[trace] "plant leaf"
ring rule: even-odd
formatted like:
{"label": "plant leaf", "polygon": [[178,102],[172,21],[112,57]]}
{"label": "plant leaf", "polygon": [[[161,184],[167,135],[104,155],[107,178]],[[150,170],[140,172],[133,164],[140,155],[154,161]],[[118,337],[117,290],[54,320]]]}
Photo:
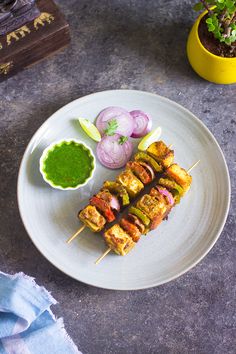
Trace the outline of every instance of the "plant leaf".
{"label": "plant leaf", "polygon": [[113,119],[109,121],[107,125],[107,127],[104,131],[106,135],[111,136],[113,136],[115,134],[118,127],[118,124],[116,119]]}
{"label": "plant leaf", "polygon": [[212,18],[207,18],[206,21],[207,24],[212,24],[213,21]]}
{"label": "plant leaf", "polygon": [[119,144],[122,145],[128,140],[128,137],[126,136],[121,136],[118,141]]}
{"label": "plant leaf", "polygon": [[226,0],[225,3],[226,7],[231,8],[234,6],[234,1],[230,0]]}
{"label": "plant leaf", "polygon": [[215,26],[211,24],[212,25],[208,25],[208,29],[211,33],[212,32],[215,30]]}

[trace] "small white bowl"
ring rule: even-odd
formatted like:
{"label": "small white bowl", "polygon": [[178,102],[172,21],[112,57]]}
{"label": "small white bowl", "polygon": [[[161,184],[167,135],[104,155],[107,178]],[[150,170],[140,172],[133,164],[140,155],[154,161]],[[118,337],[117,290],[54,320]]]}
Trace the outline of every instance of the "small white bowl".
{"label": "small white bowl", "polygon": [[[83,141],[72,138],[68,139],[62,139],[58,141],[51,143],[43,152],[40,159],[39,164],[40,173],[41,173],[44,180],[47,183],[52,187],[56,189],[65,190],[75,190],[84,186],[93,178],[94,172],[96,168],[96,159],[91,148],[86,145]],[[83,146],[93,158],[93,168],[90,175],[85,181],[85,182],[74,187],[67,187],[65,188],[59,185],[55,185],[52,181],[48,179],[43,169],[45,160],[46,159],[49,152],[49,151],[53,150],[54,147],[63,143],[70,143],[73,142],[77,144],[83,145]]]}

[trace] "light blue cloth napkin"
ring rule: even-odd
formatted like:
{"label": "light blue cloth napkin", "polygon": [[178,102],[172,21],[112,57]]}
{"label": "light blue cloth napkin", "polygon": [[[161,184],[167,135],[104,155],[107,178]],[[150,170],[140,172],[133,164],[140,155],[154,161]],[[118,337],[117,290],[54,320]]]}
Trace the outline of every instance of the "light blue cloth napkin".
{"label": "light blue cloth napkin", "polygon": [[0,272],[0,354],[81,354],[71,339],[65,331],[62,319],[56,319],[50,309],[51,304],[56,304],[56,300],[52,297],[46,289],[37,285],[33,279],[21,273],[10,275]]}

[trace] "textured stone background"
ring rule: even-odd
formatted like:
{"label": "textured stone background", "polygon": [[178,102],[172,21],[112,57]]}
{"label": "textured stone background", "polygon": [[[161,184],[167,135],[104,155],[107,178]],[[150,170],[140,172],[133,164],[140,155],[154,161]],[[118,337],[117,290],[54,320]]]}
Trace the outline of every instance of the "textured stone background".
{"label": "textured stone background", "polygon": [[[191,8],[193,1],[185,0],[159,0],[154,1],[136,0],[58,0],[71,26],[72,44],[67,50],[0,84],[1,181],[0,250],[0,270],[7,272],[23,271],[36,278],[37,282],[47,287],[60,303],[53,309],[58,316],[63,316],[69,333],[84,354],[133,354],[159,353],[190,354],[235,353],[236,342],[235,327],[235,269],[236,265],[235,248],[236,196],[235,183],[236,137],[236,86],[219,86],[203,81],[190,68],[186,58],[185,49],[187,35],[196,15]],[[115,292],[93,288],[75,281],[62,274],[40,255],[28,237],[19,216],[16,197],[16,184],[19,165],[25,148],[32,135],[51,114],[65,104],[76,98],[92,92],[117,88],[125,88],[145,90],[160,94],[176,101],[192,111],[210,128],[224,151],[230,171],[232,184],[232,198],[230,214],[220,239],[205,259],[191,271],[171,283],[153,289],[133,292]]]}

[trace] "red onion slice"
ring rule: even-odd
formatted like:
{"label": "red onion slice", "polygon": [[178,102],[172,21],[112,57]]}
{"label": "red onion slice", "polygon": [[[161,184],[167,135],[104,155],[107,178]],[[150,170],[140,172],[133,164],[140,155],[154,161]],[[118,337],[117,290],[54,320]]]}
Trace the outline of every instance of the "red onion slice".
{"label": "red onion slice", "polygon": [[155,177],[155,174],[151,166],[146,163],[142,161],[139,161],[140,166],[141,165],[149,171],[152,179],[153,181]]}
{"label": "red onion slice", "polygon": [[173,206],[175,202],[174,203],[174,199],[171,193],[166,189],[160,188],[162,187],[157,187],[158,191],[163,195],[167,197],[170,205]]}
{"label": "red onion slice", "polygon": [[96,148],[97,156],[102,165],[112,169],[117,169],[122,167],[126,165],[132,154],[133,150],[133,145],[130,140],[125,141],[122,145],[118,143],[121,136],[122,135],[116,134],[112,136],[104,136],[101,141],[97,144],[97,150]]}
{"label": "red onion slice", "polygon": [[152,125],[152,120],[147,114],[140,110],[134,110],[130,112],[130,114],[133,118],[134,122],[134,129],[132,134],[131,137],[135,138],[139,138],[144,136],[151,131]]}
{"label": "red onion slice", "polygon": [[107,108],[101,111],[96,120],[96,126],[102,135],[104,132],[108,127],[108,122],[112,120],[116,120],[118,126],[116,129],[115,133],[125,136],[126,136],[130,137],[133,132],[134,128],[134,122],[132,117],[130,113],[126,110],[120,107],[107,107]]}
{"label": "red onion slice", "polygon": [[120,204],[117,197],[113,195],[111,200],[110,203],[110,207],[115,210],[118,211],[120,211]]}

